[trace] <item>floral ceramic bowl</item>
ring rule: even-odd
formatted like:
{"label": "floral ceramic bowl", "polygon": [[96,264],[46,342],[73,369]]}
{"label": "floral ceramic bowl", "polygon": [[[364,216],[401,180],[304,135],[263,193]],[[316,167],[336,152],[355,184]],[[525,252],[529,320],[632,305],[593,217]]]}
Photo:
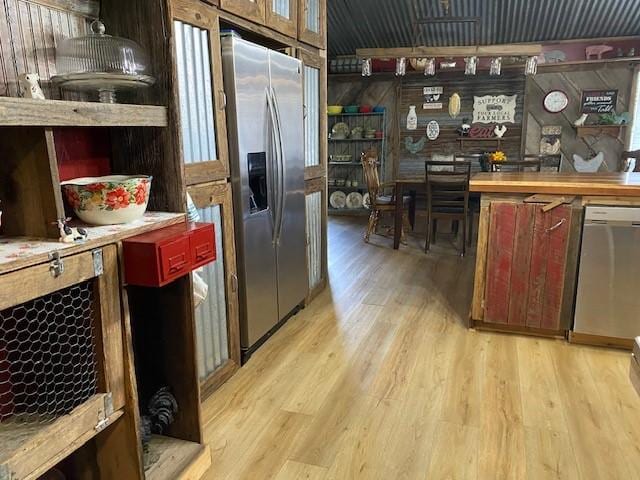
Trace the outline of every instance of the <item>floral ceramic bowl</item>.
{"label": "floral ceramic bowl", "polygon": [[61,183],[62,189],[69,205],[83,222],[95,225],[106,225],[126,223],[141,218],[146,210],[150,191],[152,177],[138,175],[134,176],[118,175],[111,176],[78,178],[67,181]]}

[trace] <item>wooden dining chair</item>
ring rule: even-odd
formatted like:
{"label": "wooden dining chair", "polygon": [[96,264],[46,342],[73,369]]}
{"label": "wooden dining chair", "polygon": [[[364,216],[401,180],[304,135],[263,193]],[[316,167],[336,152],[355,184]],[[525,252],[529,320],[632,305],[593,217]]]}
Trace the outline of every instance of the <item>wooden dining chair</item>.
{"label": "wooden dining chair", "polygon": [[559,172],[561,168],[562,158],[562,154],[549,155],[551,154],[526,154],[522,157],[524,161],[540,161],[541,166],[539,171]]}
{"label": "wooden dining chair", "polygon": [[[371,211],[364,237],[364,241],[368,243],[372,233],[376,234],[379,221],[382,215],[386,213],[395,214],[395,205],[396,201],[395,190],[395,185],[393,182],[381,183],[379,177],[378,169],[379,163],[376,149],[369,149],[361,154],[361,161],[364,179],[368,190]],[[403,227],[401,233],[401,240],[404,244],[404,226],[410,227],[408,208],[411,202],[411,196],[403,196]],[[392,227],[388,233],[392,233]]]}
{"label": "wooden dining chair", "polygon": [[539,159],[523,160],[516,161],[512,160],[499,161],[499,162],[490,161],[490,172],[527,172],[525,171],[541,172],[542,161]]}
{"label": "wooden dining chair", "polygon": [[433,235],[434,239],[437,231],[437,220],[445,219],[462,224],[462,257],[466,252],[466,238],[469,216],[469,186],[471,170],[471,161],[452,161],[448,162],[438,161],[425,161],[425,176],[427,199],[427,229],[425,247],[425,252],[429,251]]}

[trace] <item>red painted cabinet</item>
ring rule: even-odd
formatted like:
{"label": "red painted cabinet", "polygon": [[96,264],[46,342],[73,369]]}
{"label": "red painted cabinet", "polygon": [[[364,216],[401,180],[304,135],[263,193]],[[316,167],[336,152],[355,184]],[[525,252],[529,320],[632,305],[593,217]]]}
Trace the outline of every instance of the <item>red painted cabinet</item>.
{"label": "red painted cabinet", "polygon": [[492,202],[490,209],[486,282],[484,301],[484,322],[489,323],[548,330],[559,330],[560,327],[572,210],[571,205],[561,205],[546,212],[541,209],[545,204],[508,202]]}
{"label": "red painted cabinet", "polygon": [[214,225],[207,223],[184,223],[129,238],[123,241],[123,247],[126,283],[132,285],[155,287],[163,286],[216,259]]}

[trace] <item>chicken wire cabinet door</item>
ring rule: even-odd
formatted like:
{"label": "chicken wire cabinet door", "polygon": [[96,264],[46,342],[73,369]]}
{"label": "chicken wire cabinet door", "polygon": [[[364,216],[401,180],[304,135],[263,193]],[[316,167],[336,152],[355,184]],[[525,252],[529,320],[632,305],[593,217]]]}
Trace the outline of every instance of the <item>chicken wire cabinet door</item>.
{"label": "chicken wire cabinet door", "polygon": [[220,0],[220,4],[221,8],[248,20],[261,24],[265,23],[266,2],[272,0]]}
{"label": "chicken wire cabinet door", "polygon": [[78,447],[118,418],[125,403],[123,353],[116,246],[110,245],[96,251],[69,256],[0,276],[0,473],[4,467],[13,474],[13,478],[35,478],[73,451],[69,446],[74,444]]}
{"label": "chicken wire cabinet door", "polygon": [[267,15],[266,17],[267,25],[275,30],[291,37],[296,37],[298,24],[297,23],[297,12],[298,0],[266,0],[267,4]]}
{"label": "chicken wire cabinet door", "polygon": [[215,232],[216,260],[194,272],[194,283],[203,282],[207,292],[205,299],[195,308],[196,330],[198,353],[198,366],[203,400],[212,393],[233,374],[240,364],[240,349],[236,266],[231,189],[229,183],[219,185],[201,185],[189,187],[189,191],[198,212],[200,222],[213,223]]}
{"label": "chicken wire cabinet door", "polygon": [[225,108],[226,102],[222,81],[218,18],[214,10],[203,4],[179,1],[176,6],[173,24],[177,98],[180,121],[180,135],[183,161],[185,165],[186,183],[190,185],[225,178],[229,175]]}
{"label": "chicken wire cabinet door", "polygon": [[299,22],[298,37],[301,41],[323,49],[325,48],[326,7],[326,0],[299,0]]}
{"label": "chicken wire cabinet door", "polygon": [[327,258],[327,247],[326,202],[326,177],[316,179],[307,181],[305,186],[306,212],[307,265],[309,288],[309,294],[307,298],[307,302],[311,301],[325,287],[327,272],[326,264]]}

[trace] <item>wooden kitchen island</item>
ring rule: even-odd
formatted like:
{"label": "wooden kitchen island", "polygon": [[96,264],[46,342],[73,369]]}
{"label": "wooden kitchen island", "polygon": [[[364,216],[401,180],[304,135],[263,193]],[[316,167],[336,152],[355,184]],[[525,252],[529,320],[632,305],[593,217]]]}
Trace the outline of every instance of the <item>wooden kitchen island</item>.
{"label": "wooden kitchen island", "polygon": [[572,341],[592,343],[610,343],[569,335],[573,317],[578,264],[584,207],[590,205],[640,206],[640,173],[479,173],[470,181],[470,191],[481,193],[481,200],[474,290],[470,315],[470,327],[557,337],[571,337]]}

